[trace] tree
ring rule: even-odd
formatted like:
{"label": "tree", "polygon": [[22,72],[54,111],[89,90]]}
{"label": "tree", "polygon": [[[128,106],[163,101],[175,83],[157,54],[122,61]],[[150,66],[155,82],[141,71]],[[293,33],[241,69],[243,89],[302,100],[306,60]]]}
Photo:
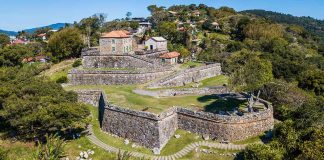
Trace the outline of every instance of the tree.
{"label": "tree", "polygon": [[31,49],[26,46],[20,45],[16,45],[12,46],[8,46],[2,49],[0,49],[0,66],[15,66],[22,65],[22,62],[23,58],[30,56],[33,56],[33,51],[32,53]]}
{"label": "tree", "polygon": [[316,68],[314,69],[309,69],[303,72],[302,72],[298,78],[298,85],[299,87],[313,92],[317,95],[324,95],[324,71]]}
{"label": "tree", "polygon": [[79,23],[76,24],[77,27],[85,37],[85,41],[88,47],[95,46],[99,44],[100,30],[103,25],[105,21],[106,15],[102,13],[99,13],[87,18],[82,19]]}
{"label": "tree", "polygon": [[283,28],[281,25],[277,24],[273,24],[261,21],[253,21],[245,26],[243,30],[243,32],[245,36],[246,37],[257,40],[260,40],[260,38],[264,38],[268,40],[275,38],[283,37]]}
{"label": "tree", "polygon": [[11,131],[19,138],[30,140],[34,138],[42,138],[46,133],[51,134],[59,133],[61,135],[70,137],[77,133],[78,133],[85,129],[88,122],[89,111],[86,106],[77,102],[77,95],[76,93],[64,91],[62,87],[54,82],[41,77],[34,77],[40,72],[32,68],[34,66],[27,66],[19,69],[15,68],[1,68],[0,73],[0,90],[1,88],[0,100],[1,104],[0,109],[0,116],[8,125],[7,131]]}
{"label": "tree", "polygon": [[250,92],[251,95],[249,103],[249,109],[251,112],[252,105],[251,101],[253,96],[253,93],[257,90],[259,90],[258,96],[260,93],[259,87],[260,88],[265,84],[271,81],[272,81],[273,77],[272,70],[272,66],[270,62],[265,60],[261,59],[257,56],[260,53],[253,53],[249,55],[248,51],[242,51],[237,53],[236,53],[231,57],[232,61],[232,63],[236,61],[237,61],[242,64],[234,64],[235,68],[230,76],[230,85],[237,91],[241,91]]}
{"label": "tree", "polygon": [[324,159],[323,153],[324,149],[324,129],[323,127],[321,128],[317,128],[308,135],[309,138],[300,145],[301,154],[298,157],[298,159],[304,159],[317,160]]}
{"label": "tree", "polygon": [[178,32],[177,28],[177,24],[173,22],[162,22],[158,24],[157,28],[157,32],[159,36],[162,36],[169,40],[173,43],[182,43],[184,41],[183,38],[184,33]]}
{"label": "tree", "polygon": [[127,12],[126,15],[126,20],[130,20],[131,15],[132,17],[132,12]]}
{"label": "tree", "polygon": [[54,59],[55,60],[62,60],[65,58],[75,57],[79,57],[82,49],[83,48],[83,44],[80,32],[78,29],[74,28],[66,28],[51,36],[48,43],[48,48],[50,52],[51,52]]}
{"label": "tree", "polygon": [[8,44],[10,44],[10,40],[9,36],[8,36],[5,34],[0,33],[0,49],[4,47]]}
{"label": "tree", "polygon": [[190,56],[190,52],[187,50],[189,49],[187,49],[182,45],[176,45],[178,46],[174,46],[174,50],[180,53],[180,55],[182,58],[186,58],[186,57]]}
{"label": "tree", "polygon": [[273,104],[274,110],[274,115],[276,119],[282,120],[286,120],[292,117],[294,115],[292,115],[296,110],[300,108],[304,108],[303,105],[313,100],[310,95],[309,95],[304,91],[302,89],[298,88],[296,84],[286,82],[285,80],[275,80],[273,81],[265,84],[261,89],[261,97],[269,101]]}
{"label": "tree", "polygon": [[262,144],[252,144],[254,145],[250,145],[241,153],[242,159],[247,160],[279,160],[283,159],[283,155],[281,150],[271,148],[271,146]]}

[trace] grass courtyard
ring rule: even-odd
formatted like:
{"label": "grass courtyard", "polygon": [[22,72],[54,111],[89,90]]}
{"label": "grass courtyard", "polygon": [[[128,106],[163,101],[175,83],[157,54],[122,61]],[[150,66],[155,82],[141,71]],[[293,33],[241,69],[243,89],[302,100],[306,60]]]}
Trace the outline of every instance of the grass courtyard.
{"label": "grass courtyard", "polygon": [[194,96],[195,95],[185,96],[180,96],[160,98],[155,98],[148,96],[139,95],[133,92],[132,90],[136,89],[137,86],[131,85],[115,85],[111,86],[103,85],[84,85],[80,86],[69,86],[64,89],[70,90],[91,89],[99,89],[103,90],[106,94],[108,101],[112,103],[123,107],[132,109],[137,110],[142,110],[148,108],[146,111],[158,114],[174,106],[179,106],[192,109],[199,110],[211,111],[216,112],[221,110],[224,111],[230,111],[241,106],[244,102],[236,100],[229,99],[225,100],[214,95],[198,96],[200,95]]}

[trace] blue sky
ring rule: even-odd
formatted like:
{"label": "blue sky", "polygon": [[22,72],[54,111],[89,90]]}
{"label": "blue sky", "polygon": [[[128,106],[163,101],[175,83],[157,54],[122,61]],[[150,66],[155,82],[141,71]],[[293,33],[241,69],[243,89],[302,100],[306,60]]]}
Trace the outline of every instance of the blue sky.
{"label": "blue sky", "polygon": [[16,31],[28,28],[31,28],[61,22],[66,22],[70,23],[81,20],[82,18],[90,16],[96,13],[106,13],[108,20],[125,17],[126,12],[129,11],[133,13],[133,16],[148,16],[149,14],[146,8],[148,5],[153,4],[166,6],[170,6],[176,4],[190,4],[194,3],[196,4],[203,3],[209,6],[212,6],[217,8],[221,6],[228,6],[233,8],[238,11],[249,9],[262,9],[292,14],[298,16],[310,16],[319,19],[324,19],[324,0],[1,0],[0,11],[0,29],[12,30]]}

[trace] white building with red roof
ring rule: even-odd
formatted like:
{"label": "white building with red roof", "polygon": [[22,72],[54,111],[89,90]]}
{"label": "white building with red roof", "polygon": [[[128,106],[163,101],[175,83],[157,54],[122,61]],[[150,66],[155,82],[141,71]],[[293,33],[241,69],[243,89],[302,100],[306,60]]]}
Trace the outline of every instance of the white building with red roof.
{"label": "white building with red roof", "polygon": [[178,58],[180,55],[180,53],[174,51],[172,52],[165,53],[159,56],[162,60],[163,63],[170,64],[170,65],[177,64]]}

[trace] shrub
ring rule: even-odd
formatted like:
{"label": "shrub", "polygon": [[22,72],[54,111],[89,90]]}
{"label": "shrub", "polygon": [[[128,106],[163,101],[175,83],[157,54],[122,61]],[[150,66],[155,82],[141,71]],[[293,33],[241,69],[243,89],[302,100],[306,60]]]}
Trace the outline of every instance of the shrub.
{"label": "shrub", "polygon": [[72,65],[72,67],[75,67],[73,68],[78,67],[82,65],[82,60],[81,59],[77,59],[77,61],[76,59]]}
{"label": "shrub", "polygon": [[56,80],[56,83],[61,83],[59,84],[64,83],[68,82],[67,76],[62,76]]}
{"label": "shrub", "polygon": [[56,135],[52,135],[50,136],[46,135],[46,143],[38,143],[37,155],[37,159],[42,160],[50,160],[59,159],[65,157],[64,150],[64,141],[61,139]]}
{"label": "shrub", "polygon": [[7,154],[9,153],[5,150],[1,148],[3,148],[4,147],[0,146],[0,160],[7,160],[8,158]]}

